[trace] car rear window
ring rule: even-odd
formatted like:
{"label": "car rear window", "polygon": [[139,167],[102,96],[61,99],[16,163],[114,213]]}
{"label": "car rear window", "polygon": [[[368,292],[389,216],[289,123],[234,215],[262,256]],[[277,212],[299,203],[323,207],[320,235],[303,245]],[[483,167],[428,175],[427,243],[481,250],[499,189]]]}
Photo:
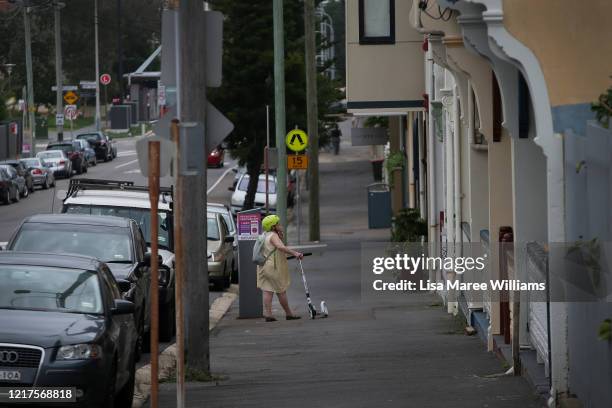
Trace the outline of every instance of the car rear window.
{"label": "car rear window", "polygon": [[91,140],[89,139],[97,140],[101,140],[101,135],[100,135],[96,133],[94,134],[83,134],[79,135],[75,138],[80,139]]}
{"label": "car rear window", "polygon": [[43,159],[54,158],[61,158],[63,157],[61,153],[56,151],[51,151],[47,152],[41,152],[37,154],[38,157]]}
{"label": "car rear window", "polygon": [[[249,182],[249,175],[244,175],[241,180],[239,187],[238,185],[238,190],[243,191],[247,191]],[[271,177],[268,181],[268,191],[271,195],[276,193],[276,185],[273,179]],[[265,179],[259,179],[257,187],[257,193],[266,193],[265,184]]]}
{"label": "car rear window", "polygon": [[46,148],[49,150],[61,150],[65,152],[69,152],[74,151],[75,147],[71,144],[63,144],[59,145],[51,145]]}
{"label": "car rear window", "polygon": [[29,159],[23,159],[23,162],[26,166],[31,167],[40,167],[41,165],[39,159],[31,158]]}

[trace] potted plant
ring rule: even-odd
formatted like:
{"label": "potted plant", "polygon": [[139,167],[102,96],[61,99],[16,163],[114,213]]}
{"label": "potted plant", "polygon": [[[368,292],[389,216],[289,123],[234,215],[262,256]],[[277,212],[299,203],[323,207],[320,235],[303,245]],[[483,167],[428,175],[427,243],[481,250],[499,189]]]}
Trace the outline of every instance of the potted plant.
{"label": "potted plant", "polygon": [[386,168],[389,178],[389,185],[392,187],[394,183],[394,176],[396,172],[400,172],[404,169],[406,164],[406,160],[402,152],[398,151],[390,154],[386,160]]}

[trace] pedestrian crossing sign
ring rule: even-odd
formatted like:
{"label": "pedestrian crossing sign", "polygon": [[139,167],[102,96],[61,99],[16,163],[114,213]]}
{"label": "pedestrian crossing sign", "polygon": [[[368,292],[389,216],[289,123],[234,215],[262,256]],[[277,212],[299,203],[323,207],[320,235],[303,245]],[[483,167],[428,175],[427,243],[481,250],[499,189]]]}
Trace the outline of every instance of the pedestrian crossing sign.
{"label": "pedestrian crossing sign", "polygon": [[288,148],[294,152],[300,152],[306,149],[308,145],[308,138],[307,133],[299,129],[295,129],[291,131],[286,135],[286,144]]}

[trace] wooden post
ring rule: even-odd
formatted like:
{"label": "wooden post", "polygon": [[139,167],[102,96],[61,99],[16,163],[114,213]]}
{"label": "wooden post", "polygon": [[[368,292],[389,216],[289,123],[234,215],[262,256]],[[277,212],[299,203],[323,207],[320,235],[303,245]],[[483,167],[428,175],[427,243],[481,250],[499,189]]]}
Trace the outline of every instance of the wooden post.
{"label": "wooden post", "polygon": [[159,227],[158,216],[159,192],[160,188],[160,141],[148,141],[148,173],[149,196],[151,207],[151,273],[150,288],[151,310],[151,377],[151,408],[158,408],[158,373],[159,351],[159,286],[158,275],[159,271],[158,250],[158,232]]}
{"label": "wooden post", "polygon": [[[173,205],[174,227],[175,269],[175,297],[176,319],[177,370],[177,408],[184,408],[185,394],[184,382],[185,378],[185,353],[184,320],[183,288],[184,276],[184,259],[181,220],[181,202],[174,199]],[[176,162],[174,168],[176,172],[180,167],[181,160],[179,130],[178,126],[179,121],[175,119],[171,124],[171,136],[176,148]],[[175,197],[182,197],[183,191],[182,179],[177,174],[175,188]]]}

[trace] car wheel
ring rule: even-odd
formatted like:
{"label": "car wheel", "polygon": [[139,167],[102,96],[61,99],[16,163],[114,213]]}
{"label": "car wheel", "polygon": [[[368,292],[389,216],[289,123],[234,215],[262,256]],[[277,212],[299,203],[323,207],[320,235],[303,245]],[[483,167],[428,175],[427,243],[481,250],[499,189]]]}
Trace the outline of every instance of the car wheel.
{"label": "car wheel", "polygon": [[22,193],[20,194],[22,198],[24,198],[28,197],[29,193],[29,189],[28,189],[27,185],[24,185],[24,188]]}
{"label": "car wheel", "polygon": [[171,340],[174,334],[175,320],[175,308],[174,301],[170,301],[168,305],[162,310],[160,314],[159,329],[159,342],[167,342]]}
{"label": "car wheel", "polygon": [[235,266],[235,261],[233,261],[233,264],[231,272],[231,283],[238,284],[239,282],[239,276],[237,268]]}
{"label": "car wheel", "polygon": [[131,408],[133,403],[134,392],[135,384],[135,361],[133,355],[130,362],[129,371],[129,376],[128,380],[115,397],[114,402],[114,408]]}
{"label": "car wheel", "polygon": [[48,176],[46,176],[43,184],[42,185],[42,189],[49,189],[50,184],[49,183]]}
{"label": "car wheel", "polygon": [[20,200],[20,193],[17,187],[15,190],[15,193],[13,201],[14,203],[18,203]]}

